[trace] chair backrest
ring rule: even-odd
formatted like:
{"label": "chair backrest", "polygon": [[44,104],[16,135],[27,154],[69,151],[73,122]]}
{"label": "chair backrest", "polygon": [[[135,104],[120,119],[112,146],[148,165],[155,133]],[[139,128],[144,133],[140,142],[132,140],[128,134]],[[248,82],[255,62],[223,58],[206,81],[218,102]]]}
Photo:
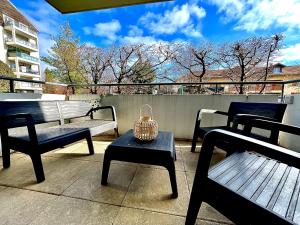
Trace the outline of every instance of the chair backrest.
{"label": "chair backrest", "polygon": [[[0,101],[0,116],[5,116],[22,113],[28,113],[32,115],[35,124],[44,123],[49,122],[60,121],[60,116],[58,108],[57,101]],[[24,126],[25,124],[25,120],[23,119],[18,119],[11,121],[6,125],[10,128]]]}
{"label": "chair backrest", "polygon": [[86,115],[91,108],[92,108],[90,103],[81,101],[58,101],[59,109],[63,119],[69,119],[82,117],[86,116]]}
{"label": "chair backrest", "polygon": [[278,122],[282,122],[283,117],[287,106],[286,104],[278,103],[264,103],[258,102],[260,103],[254,102],[231,102],[228,112],[228,118],[227,125],[229,126],[231,122],[232,122],[235,115],[240,114],[250,114],[262,116],[271,118]]}

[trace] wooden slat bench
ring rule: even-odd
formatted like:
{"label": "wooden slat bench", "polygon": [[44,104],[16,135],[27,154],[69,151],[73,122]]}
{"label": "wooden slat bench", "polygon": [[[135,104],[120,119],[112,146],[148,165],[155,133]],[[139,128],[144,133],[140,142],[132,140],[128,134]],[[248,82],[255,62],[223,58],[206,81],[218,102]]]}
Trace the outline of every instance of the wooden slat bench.
{"label": "wooden slat bench", "polygon": [[[186,221],[186,225],[191,225],[195,223],[200,206],[202,201],[206,202],[231,220],[237,224],[300,224],[300,153],[228,131],[222,130],[213,130],[206,135],[203,142],[192,190]],[[216,142],[221,139],[228,141],[236,151],[225,159],[209,169],[209,165]],[[293,134],[300,135],[300,128],[269,121],[259,120],[252,120],[247,126],[263,128],[268,128],[272,126],[274,130],[278,130]]]}
{"label": "wooden slat bench", "polygon": [[[115,130],[116,135],[118,135],[118,130],[115,110],[113,106],[107,106],[92,108],[89,103],[80,101],[2,101],[0,104],[0,127],[2,148],[3,160],[3,167],[6,168],[10,167],[10,149],[18,151],[27,154],[31,157],[35,172],[37,181],[42,182],[45,178],[41,158],[41,154],[52,150],[75,142],[83,139],[87,140],[90,154],[94,154],[94,151],[91,137],[113,129]],[[112,117],[111,120],[95,119],[93,115],[95,111],[110,109]],[[49,122],[57,122],[60,124],[50,127],[42,128],[35,125]],[[82,117],[82,121],[67,123],[65,121],[69,120]]]}

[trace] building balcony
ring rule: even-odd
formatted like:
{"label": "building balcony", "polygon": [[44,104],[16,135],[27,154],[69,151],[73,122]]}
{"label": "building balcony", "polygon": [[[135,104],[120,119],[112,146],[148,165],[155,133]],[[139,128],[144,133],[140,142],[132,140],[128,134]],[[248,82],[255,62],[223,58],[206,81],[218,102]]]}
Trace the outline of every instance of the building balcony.
{"label": "building balcony", "polygon": [[28,38],[33,38],[37,39],[38,35],[38,33],[31,29],[27,26],[23,24],[16,21],[10,20],[11,19],[6,19],[4,23],[4,29],[7,30],[11,31],[15,30],[16,33],[20,35],[24,36]]}
{"label": "building balcony", "polygon": [[6,37],[5,41],[6,45],[7,45],[20,49],[27,51],[33,52],[37,52],[38,50],[38,49],[37,45],[28,41],[26,41],[22,39],[18,38]]}
{"label": "building balcony", "polygon": [[23,76],[34,78],[40,78],[40,72],[36,70],[32,70],[30,67],[24,66],[19,66],[19,70],[18,72],[15,65],[11,65],[10,67],[13,71],[15,75],[19,75],[20,77]]}
{"label": "building balcony", "polygon": [[29,55],[25,53],[19,52],[8,52],[8,60],[15,60],[17,57],[18,61],[31,64],[38,65],[39,65],[39,58],[34,57]]}
{"label": "building balcony", "polygon": [[16,82],[15,85],[15,89],[20,90],[42,90],[42,88],[40,84],[33,83],[23,82]]}

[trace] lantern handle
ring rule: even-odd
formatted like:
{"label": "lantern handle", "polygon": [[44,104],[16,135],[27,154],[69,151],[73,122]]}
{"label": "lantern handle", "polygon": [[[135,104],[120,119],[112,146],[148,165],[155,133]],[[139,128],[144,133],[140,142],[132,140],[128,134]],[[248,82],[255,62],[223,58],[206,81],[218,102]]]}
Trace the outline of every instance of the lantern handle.
{"label": "lantern handle", "polygon": [[153,121],[153,117],[152,108],[149,104],[145,104],[141,106],[140,109],[140,118],[142,118],[142,113],[143,109],[147,107],[149,109],[150,113],[150,117]]}

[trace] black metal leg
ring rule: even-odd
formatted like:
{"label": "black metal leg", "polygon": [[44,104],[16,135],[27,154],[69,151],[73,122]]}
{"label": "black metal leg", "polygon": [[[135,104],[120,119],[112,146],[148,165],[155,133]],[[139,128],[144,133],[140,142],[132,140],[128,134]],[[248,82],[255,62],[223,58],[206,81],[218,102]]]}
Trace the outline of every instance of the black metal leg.
{"label": "black metal leg", "polygon": [[103,165],[102,174],[101,184],[104,185],[108,184],[107,183],[108,176],[109,172],[110,164],[111,159],[109,158],[107,154],[105,154],[104,157]]}
{"label": "black metal leg", "polygon": [[191,152],[195,152],[197,141],[198,137],[198,134],[197,129],[199,129],[195,127],[195,128],[193,136],[192,143]]}
{"label": "black metal leg", "polygon": [[169,173],[170,179],[172,190],[172,196],[173,198],[177,198],[178,196],[177,184],[176,177],[176,173],[175,169],[174,160],[172,159],[170,159],[168,163],[167,168]]}
{"label": "black metal leg", "polygon": [[177,159],[176,150],[175,145],[175,141],[173,144],[174,157],[174,161],[178,160]]}
{"label": "black metal leg", "polygon": [[94,154],[94,148],[92,138],[90,134],[86,137],[86,138],[89,150],[89,154],[92,155]]}
{"label": "black metal leg", "polygon": [[2,156],[3,164],[3,168],[9,168],[10,166],[10,149],[4,144],[2,144]]}
{"label": "black metal leg", "polygon": [[200,185],[199,178],[198,180],[196,176],[195,177],[192,190],[192,192],[190,198],[190,200],[186,218],[185,225],[194,225],[196,222],[197,217],[202,201],[202,195],[204,191],[201,187]]}
{"label": "black metal leg", "polygon": [[119,135],[118,128],[114,128],[115,134],[115,136],[116,138],[120,136]]}
{"label": "black metal leg", "polygon": [[39,183],[45,180],[45,177],[42,163],[41,156],[40,154],[34,154],[30,155],[33,165],[37,181]]}

